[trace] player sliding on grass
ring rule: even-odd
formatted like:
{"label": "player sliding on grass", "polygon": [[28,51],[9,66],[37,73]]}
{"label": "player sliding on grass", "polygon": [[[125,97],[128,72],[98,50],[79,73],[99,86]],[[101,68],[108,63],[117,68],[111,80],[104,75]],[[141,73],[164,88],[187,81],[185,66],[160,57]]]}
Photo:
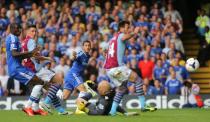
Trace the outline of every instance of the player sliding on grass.
{"label": "player sliding on grass", "polygon": [[[39,48],[35,48],[32,50],[24,52],[21,52],[21,45],[19,40],[18,37],[19,36],[21,31],[21,27],[18,24],[15,23],[11,24],[10,25],[10,33],[6,38],[6,46],[7,60],[9,76],[14,79],[18,80],[21,83],[29,87],[29,89],[33,89],[29,97],[35,101],[38,100],[40,96],[39,91],[41,91],[44,81],[43,81],[36,76],[35,73],[28,68],[25,67],[21,64],[23,59],[33,57],[39,54]],[[28,114],[31,116],[33,116],[33,114]],[[37,112],[39,111],[34,111]]]}
{"label": "player sliding on grass", "polygon": [[[27,67],[37,73],[35,74],[46,83],[50,83],[52,84],[49,89],[47,98],[45,100],[43,104],[40,105],[49,112],[53,112],[49,109],[47,108],[50,106],[50,102],[48,101],[51,101],[53,105],[58,112],[58,113],[62,115],[66,115],[70,114],[69,112],[65,111],[65,110],[61,105],[59,98],[58,99],[55,93],[57,92],[57,88],[61,88],[60,87],[63,81],[63,79],[57,75],[52,71],[45,68],[45,65],[50,62],[51,59],[47,57],[45,57],[38,55],[37,57],[24,59],[23,64]],[[35,38],[36,34],[36,30],[37,30],[35,25],[29,25],[27,28],[27,32],[26,37],[22,42],[22,50],[23,52],[28,51],[30,51],[37,47],[36,41]],[[42,91],[41,90],[36,92],[39,94],[39,99],[35,99],[31,97],[29,98],[27,106],[23,111],[27,113],[29,115],[37,114],[42,115],[46,115],[47,113],[40,109],[39,108],[39,100],[41,96]],[[39,85],[37,85],[34,87],[43,87]],[[32,108],[31,108],[30,104],[32,101]],[[40,62],[42,63],[37,63]]]}
{"label": "player sliding on grass", "polygon": [[135,38],[139,32],[139,28],[137,27],[135,28],[133,32],[129,31],[129,22],[125,21],[123,21],[119,23],[118,30],[119,31],[109,42],[108,53],[107,51],[106,59],[104,67],[106,69],[107,73],[111,80],[115,85],[117,87],[118,87],[117,91],[115,95],[114,100],[112,104],[112,107],[109,113],[111,115],[116,115],[117,108],[119,105],[123,96],[125,93],[126,89],[123,87],[121,87],[121,86],[123,82],[127,82],[128,80],[135,83],[136,95],[137,93],[140,103],[142,112],[143,111],[154,111],[157,109],[149,106],[146,106],[145,103],[145,98],[143,90],[143,82],[141,78],[137,75],[137,73],[128,68],[123,62],[123,58],[125,50],[125,47],[126,41],[133,37]]}
{"label": "player sliding on grass", "polygon": [[[108,115],[111,109],[112,104],[115,94],[115,89],[111,88],[109,81],[103,80],[98,84],[97,90],[99,97],[96,103],[97,104],[95,104],[88,102],[84,101],[83,99],[79,99],[77,100],[77,104],[80,104],[79,109],[83,111],[89,115]],[[134,112],[127,112],[120,106],[118,106],[116,110],[126,116],[131,116],[138,115],[138,113]]]}

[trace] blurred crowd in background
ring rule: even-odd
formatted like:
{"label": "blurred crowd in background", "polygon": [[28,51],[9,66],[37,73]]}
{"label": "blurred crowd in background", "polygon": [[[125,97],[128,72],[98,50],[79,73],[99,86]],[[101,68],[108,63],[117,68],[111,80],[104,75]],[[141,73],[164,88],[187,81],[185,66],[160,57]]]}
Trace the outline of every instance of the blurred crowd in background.
{"label": "blurred crowd in background", "polygon": [[197,10],[197,15],[196,19],[195,24],[197,28],[197,35],[199,39],[200,43],[200,47],[199,51],[198,56],[197,56],[201,66],[207,66],[207,62],[210,58],[210,2],[209,2],[206,4],[202,5],[200,9]]}
{"label": "blurred crowd in background", "polygon": [[[54,70],[57,73],[64,77],[71,66],[72,62],[69,57],[74,50],[79,50],[83,41],[87,40],[91,41],[92,48],[91,52],[91,56],[88,67],[84,70],[84,81],[91,80],[97,83],[104,79],[109,80],[103,68],[103,64],[105,59],[104,54],[107,48],[109,40],[113,35],[117,33],[118,23],[122,20],[126,20],[130,22],[131,28],[140,27],[140,32],[137,38],[132,38],[127,41],[124,59],[124,63],[133,70],[135,70],[142,78],[144,82],[144,87],[145,95],[166,95],[181,94],[181,90],[184,81],[190,80],[189,74],[185,68],[185,53],[180,35],[183,33],[183,21],[181,16],[174,5],[172,0],[143,0],[109,0],[101,2],[100,0],[91,0],[85,1],[81,0],[67,1],[54,0],[50,1],[42,0],[37,1],[29,0],[20,3],[18,0],[13,0],[15,1],[5,4],[1,3],[0,10],[0,44],[1,48],[0,53],[0,96],[15,95],[27,95],[27,89],[21,84],[19,82],[8,77],[7,70],[6,56],[5,49],[5,39],[9,32],[8,28],[11,23],[19,23],[22,27],[22,32],[20,38],[19,36],[20,41],[24,39],[27,24],[34,24],[37,28],[37,42],[42,48],[41,55],[50,57],[55,61],[50,63],[47,68]],[[135,89],[133,84],[128,82],[129,94],[135,94]]]}

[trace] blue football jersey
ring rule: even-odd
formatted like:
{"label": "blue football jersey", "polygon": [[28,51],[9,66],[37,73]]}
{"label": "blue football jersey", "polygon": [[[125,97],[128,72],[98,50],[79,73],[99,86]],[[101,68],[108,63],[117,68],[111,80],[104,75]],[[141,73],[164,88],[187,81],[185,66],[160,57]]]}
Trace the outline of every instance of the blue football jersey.
{"label": "blue football jersey", "polygon": [[8,71],[9,75],[12,75],[14,72],[18,67],[22,67],[21,63],[21,59],[20,58],[16,58],[12,56],[12,50],[15,50],[19,52],[21,51],[21,45],[19,40],[18,37],[14,36],[16,35],[10,34],[6,37],[6,49],[7,57]]}
{"label": "blue football jersey", "polygon": [[88,64],[88,63],[90,56],[91,55],[87,54],[82,50],[81,50],[77,53],[77,57],[74,61],[72,66],[70,70],[71,73],[82,74],[83,74],[83,72],[85,68]]}

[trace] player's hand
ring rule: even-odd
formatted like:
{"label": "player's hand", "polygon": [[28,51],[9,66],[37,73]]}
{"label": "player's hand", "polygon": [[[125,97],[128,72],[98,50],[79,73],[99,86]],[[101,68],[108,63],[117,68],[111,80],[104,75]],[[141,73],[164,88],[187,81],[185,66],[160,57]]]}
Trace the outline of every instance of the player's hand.
{"label": "player's hand", "polygon": [[47,60],[51,62],[55,61],[50,57],[44,57],[46,61]]}
{"label": "player's hand", "polygon": [[57,93],[56,92],[56,96],[60,98],[62,101],[63,99],[63,94],[62,90],[59,89]]}
{"label": "player's hand", "polygon": [[32,52],[32,56],[39,56],[40,54],[41,47],[39,46],[35,48]]}
{"label": "player's hand", "polygon": [[75,52],[74,50],[71,54],[70,58],[71,60],[75,60],[77,56],[76,50]]}

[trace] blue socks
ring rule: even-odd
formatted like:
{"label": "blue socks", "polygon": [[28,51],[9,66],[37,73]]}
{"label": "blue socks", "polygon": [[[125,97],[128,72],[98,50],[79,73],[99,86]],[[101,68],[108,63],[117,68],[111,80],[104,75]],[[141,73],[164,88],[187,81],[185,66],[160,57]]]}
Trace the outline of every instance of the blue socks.
{"label": "blue socks", "polygon": [[140,103],[142,111],[143,109],[144,111],[145,103],[145,96],[138,96]]}
{"label": "blue socks", "polygon": [[61,86],[57,84],[52,84],[49,89],[48,92],[47,97],[46,97],[44,102],[46,103],[44,104],[51,104],[53,100],[56,96],[57,91],[58,91]]}
{"label": "blue socks", "polygon": [[47,95],[44,101],[44,103],[49,104],[53,103],[52,102],[51,97],[50,99]]}
{"label": "blue socks", "polygon": [[113,101],[111,110],[110,110],[109,114],[113,116],[116,115],[117,109],[117,108],[119,105],[119,103],[118,103],[114,101]]}
{"label": "blue socks", "polygon": [[57,112],[64,113],[65,111],[66,110],[62,107],[60,106],[56,108],[55,108]]}
{"label": "blue socks", "polygon": [[52,102],[53,106],[55,107],[56,111],[61,113],[65,112],[65,110],[61,105],[60,101],[58,97],[55,97]]}
{"label": "blue socks", "polygon": [[135,83],[135,87],[136,93],[138,96],[140,103],[142,111],[143,110],[145,106],[145,98],[143,88],[143,82],[141,78],[139,77]]}
{"label": "blue socks", "polygon": [[115,95],[114,100],[112,104],[112,107],[109,113],[109,114],[113,116],[116,115],[117,109],[117,108],[119,105],[123,97],[124,93],[120,92],[117,92]]}

